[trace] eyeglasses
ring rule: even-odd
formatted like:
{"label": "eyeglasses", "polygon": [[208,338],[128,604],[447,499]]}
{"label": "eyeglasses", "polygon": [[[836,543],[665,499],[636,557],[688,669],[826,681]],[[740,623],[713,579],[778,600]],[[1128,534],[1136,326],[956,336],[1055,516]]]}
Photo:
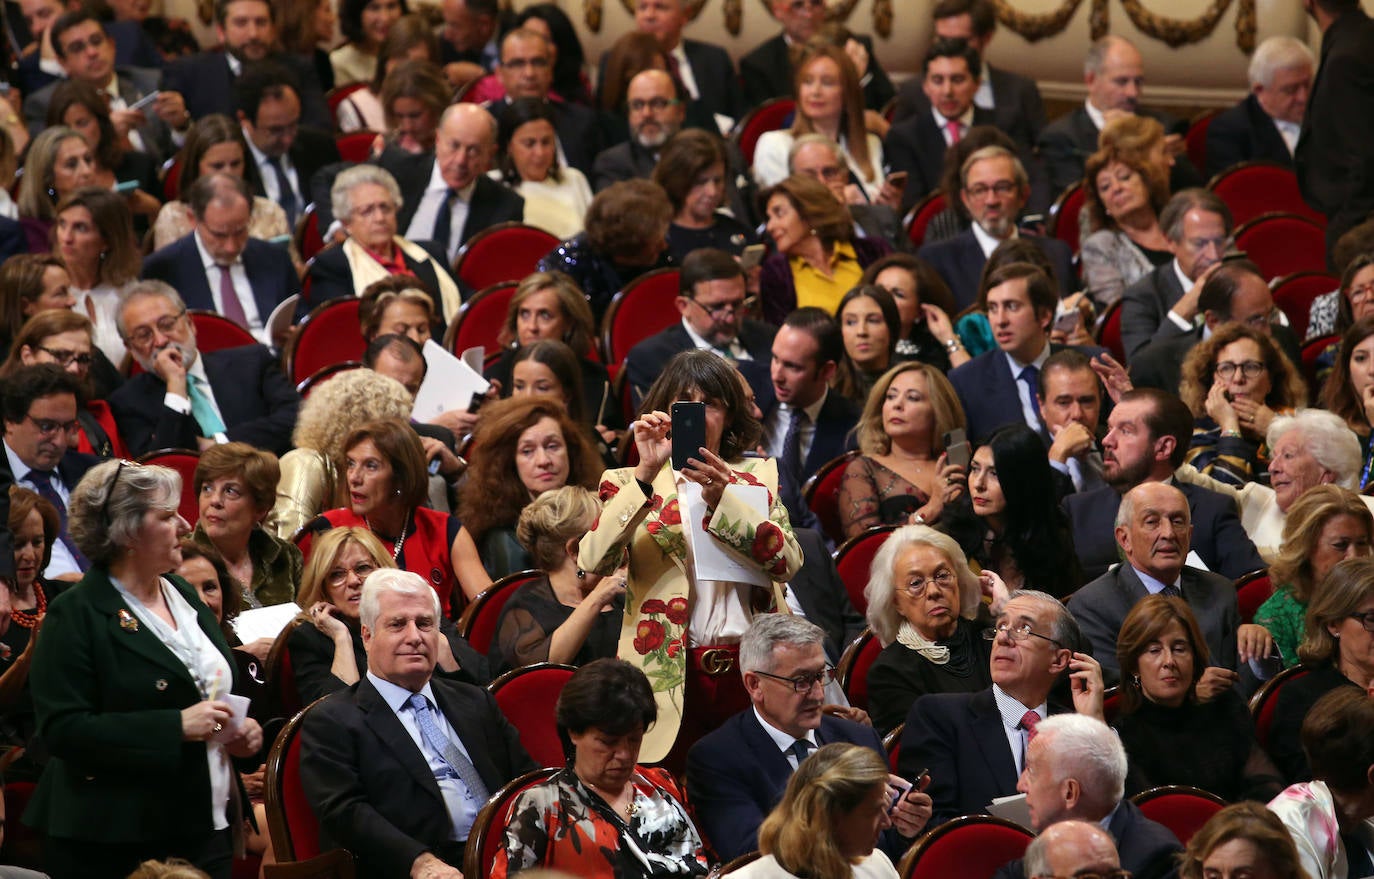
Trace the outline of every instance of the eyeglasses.
{"label": "eyeglasses", "polygon": [[1348,298],[1352,304],[1359,303],[1370,298],[1374,293],[1374,284],[1366,284],[1358,287],[1351,288],[1348,292]]}
{"label": "eyeglasses", "polygon": [[761,671],[753,671],[757,675],[791,685],[796,693],[807,693],[818,683],[823,687],[828,685],[835,679],[835,669],[829,665],[822,670],[815,673],[798,675],[794,677],[785,677]]}
{"label": "eyeglasses", "polygon": [[502,61],[500,66],[504,68],[515,69],[531,68],[536,70],[550,67],[550,60],[546,57],[533,57],[531,58],[514,58],[507,61]]}
{"label": "eyeglasses", "polygon": [[974,186],[965,188],[965,192],[974,199],[980,199],[986,197],[990,192],[1000,197],[1008,197],[1017,191],[1017,183],[1003,180],[990,185],[986,184],[978,184]]}
{"label": "eyeglasses", "polygon": [[651,110],[655,112],[660,112],[679,103],[678,99],[671,99],[659,97],[648,99],[633,99],[628,102],[628,109],[632,112],[641,112],[647,109]]}
{"label": "eyeglasses", "polygon": [[802,172],[817,179],[824,181],[829,181],[837,179],[844,175],[846,170],[836,165],[827,165],[819,168],[807,169],[802,169]]}
{"label": "eyeglasses", "polygon": [[1349,614],[1349,617],[1358,621],[1367,632],[1374,633],[1374,612],[1358,612]]}
{"label": "eyeglasses", "polygon": [[794,0],[788,6],[789,11],[795,14],[799,14],[810,9],[823,8],[825,4],[824,0]]}
{"label": "eyeglasses", "polygon": [[713,320],[722,320],[737,314],[741,314],[751,309],[757,301],[756,297],[748,297],[736,302],[726,302],[708,306],[694,299],[688,300],[708,314]]}
{"label": "eyeglasses", "polygon": [[120,459],[116,470],[114,476],[111,480],[101,509],[101,518],[110,521],[109,512],[110,503],[123,470],[127,467],[140,467],[141,465],[135,462]]}
{"label": "eyeglasses", "polygon": [[1272,309],[1266,312],[1249,316],[1242,321],[1245,325],[1255,329],[1263,330],[1267,326],[1275,321],[1278,311],[1277,309]]}
{"label": "eyeglasses", "polygon": [[35,346],[38,350],[47,354],[64,367],[68,366],[74,363],[81,367],[89,367],[93,362],[93,356],[88,353],[78,353],[74,351],[62,349],[51,349],[44,346]]}
{"label": "eyeglasses", "polygon": [[1216,364],[1215,371],[1216,377],[1229,381],[1239,369],[1244,377],[1250,379],[1258,377],[1267,368],[1263,362],[1251,360],[1240,363],[1230,362],[1220,362]]}
{"label": "eyeglasses", "polygon": [[1007,622],[1002,622],[991,628],[985,629],[982,634],[985,640],[993,641],[1000,635],[1004,634],[1013,641],[1019,642],[1024,641],[1031,637],[1035,637],[1048,641],[1062,649],[1068,648],[1058,640],[1033,631],[1031,623],[1024,623],[1020,625],[1014,626]]}
{"label": "eyeglasses", "polygon": [[[168,336],[176,329],[187,312],[184,307],[175,314],[161,316],[155,323],[156,332],[164,336]],[[126,336],[128,341],[141,348],[148,347],[154,339],[154,328],[145,325],[134,329]]]}
{"label": "eyeglasses", "polygon": [[904,591],[913,598],[921,597],[927,586],[932,583],[942,590],[951,588],[956,581],[955,575],[950,571],[942,570],[930,578],[915,578],[904,585]]}
{"label": "eyeglasses", "polygon": [[26,415],[25,418],[34,425],[42,436],[50,436],[62,432],[69,432],[74,430],[78,427],[78,423],[75,419],[64,422],[48,419],[41,419]]}
{"label": "eyeglasses", "polygon": [[329,571],[326,577],[326,583],[331,587],[337,588],[347,581],[349,574],[355,575],[359,581],[363,581],[377,568],[374,564],[367,562],[362,562],[351,568],[342,568]]}

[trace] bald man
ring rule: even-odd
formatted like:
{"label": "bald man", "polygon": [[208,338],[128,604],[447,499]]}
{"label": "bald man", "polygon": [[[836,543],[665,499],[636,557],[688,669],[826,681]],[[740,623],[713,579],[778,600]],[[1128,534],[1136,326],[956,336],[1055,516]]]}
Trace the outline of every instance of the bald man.
{"label": "bald man", "polygon": [[1050,827],[1032,842],[1023,860],[1026,875],[1033,879],[1053,879],[1057,877],[1071,877],[1089,874],[1109,876],[1122,868],[1113,838],[1098,825],[1084,821],[1065,821]]}

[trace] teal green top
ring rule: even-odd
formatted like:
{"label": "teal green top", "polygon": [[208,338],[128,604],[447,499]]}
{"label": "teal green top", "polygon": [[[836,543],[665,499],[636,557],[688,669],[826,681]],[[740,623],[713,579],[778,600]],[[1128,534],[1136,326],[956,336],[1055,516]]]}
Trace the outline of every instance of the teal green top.
{"label": "teal green top", "polygon": [[1268,630],[1274,639],[1275,646],[1279,649],[1285,669],[1299,665],[1297,648],[1303,638],[1306,605],[1296,599],[1290,586],[1281,587],[1257,609],[1254,622]]}

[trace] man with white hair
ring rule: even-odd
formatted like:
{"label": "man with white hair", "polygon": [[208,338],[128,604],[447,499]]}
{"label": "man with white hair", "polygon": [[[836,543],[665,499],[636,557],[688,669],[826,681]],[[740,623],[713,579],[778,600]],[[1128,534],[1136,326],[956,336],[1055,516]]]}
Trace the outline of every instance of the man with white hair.
{"label": "man with white hair", "polygon": [[1236,105],[1217,115],[1207,128],[1205,172],[1209,177],[1242,161],[1265,160],[1293,167],[1293,158],[1315,71],[1315,60],[1311,49],[1302,41],[1290,36],[1273,36],[1263,41],[1253,54],[1248,68],[1249,94]]}
{"label": "man with white hair", "polygon": [[369,575],[361,590],[360,621],[368,668],[363,680],[326,698],[306,714],[301,731],[301,782],[307,798],[320,820],[325,847],[346,847],[358,858],[360,875],[460,879],[463,851],[475,817],[491,793],[536,765],[520,744],[517,731],[504,719],[490,694],[478,687],[433,676],[436,665],[454,659],[439,631],[440,607],[436,591],[419,575],[398,569],[380,569]]}
{"label": "man with white hair", "polygon": [[[1057,848],[1067,841],[1049,830],[1061,822],[1086,821],[1110,832],[1119,854],[1119,865],[1137,879],[1154,879],[1176,875],[1175,855],[1183,848],[1170,830],[1144,816],[1134,804],[1123,798],[1127,767],[1126,753],[1116,733],[1099,719],[1077,714],[1051,716],[1039,724],[1027,752],[1025,767],[1016,786],[1018,791],[1025,794],[1032,827]],[[1077,871],[1047,871],[1041,863],[1029,863],[1013,862],[1000,869],[998,879],[1018,879],[1022,876],[1075,876]]]}
{"label": "man with white hair", "polygon": [[1033,879],[1052,879],[1063,876],[1073,877],[1091,875],[1109,879],[1116,879],[1120,876],[1121,862],[1113,839],[1105,830],[1093,823],[1075,820],[1061,822],[1048,828],[1031,842],[1021,863],[1023,874]]}

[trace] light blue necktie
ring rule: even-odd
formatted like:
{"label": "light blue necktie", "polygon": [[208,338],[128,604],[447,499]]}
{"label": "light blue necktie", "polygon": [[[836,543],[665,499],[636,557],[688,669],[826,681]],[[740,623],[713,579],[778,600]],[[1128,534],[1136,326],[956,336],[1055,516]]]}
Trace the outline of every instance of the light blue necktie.
{"label": "light blue necktie", "polygon": [[434,720],[428,703],[423,694],[415,693],[408,700],[424,739],[431,749],[442,756],[445,761],[467,788],[470,795],[480,804],[488,799],[488,791],[477,770],[468,758],[439,728]]}
{"label": "light blue necktie", "polygon": [[192,414],[202,430],[204,436],[212,438],[225,432],[226,428],[219,414],[200,385],[204,380],[188,375],[188,395],[191,402]]}

